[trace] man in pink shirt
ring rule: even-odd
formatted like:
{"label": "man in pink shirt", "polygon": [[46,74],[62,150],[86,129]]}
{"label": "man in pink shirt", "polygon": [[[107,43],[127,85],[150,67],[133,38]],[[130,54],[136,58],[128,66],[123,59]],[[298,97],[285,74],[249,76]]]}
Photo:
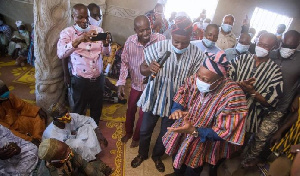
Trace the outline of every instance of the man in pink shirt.
{"label": "man in pink shirt", "polygon": [[[71,110],[72,113],[76,113],[84,115],[87,104],[90,104],[90,115],[95,121],[98,124],[101,115],[103,94],[104,77],[102,71],[103,67],[102,58],[102,54],[109,55],[109,40],[107,37],[106,41],[91,41],[91,38],[97,36],[98,33],[102,33],[103,29],[97,26],[89,25],[87,7],[82,4],[77,4],[73,6],[72,14],[75,24],[65,29],[61,32],[57,47],[57,55],[62,60],[64,72],[64,81],[67,87],[71,87],[74,104]],[[68,64],[69,62],[71,66],[71,74],[69,73]]]}
{"label": "man in pink shirt", "polygon": [[140,66],[144,61],[144,48],[158,41],[165,40],[165,38],[163,35],[156,33],[151,34],[151,29],[149,20],[146,16],[142,15],[135,18],[134,23],[134,29],[136,33],[128,38],[124,46],[124,49],[121,58],[122,61],[119,80],[116,85],[118,86],[118,95],[120,99],[123,99],[125,94],[124,90],[126,79],[128,75],[128,71],[130,71],[131,79],[131,89],[129,97],[128,106],[125,125],[126,135],[122,137],[121,141],[125,143],[133,136],[132,142],[130,146],[132,148],[137,147],[139,143],[140,132],[140,128],[142,121],[143,113],[140,108],[138,122],[137,122],[135,131],[133,134],[133,130],[135,118],[135,114],[137,110],[137,103],[145,87],[143,80],[144,76],[140,72]]}

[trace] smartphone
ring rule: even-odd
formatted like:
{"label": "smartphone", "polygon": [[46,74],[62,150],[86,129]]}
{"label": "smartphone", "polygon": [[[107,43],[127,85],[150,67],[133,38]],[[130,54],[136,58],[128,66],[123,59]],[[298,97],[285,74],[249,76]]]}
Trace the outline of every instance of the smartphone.
{"label": "smartphone", "polygon": [[97,41],[106,40],[107,36],[107,33],[98,33],[96,37],[92,37],[91,41]]}

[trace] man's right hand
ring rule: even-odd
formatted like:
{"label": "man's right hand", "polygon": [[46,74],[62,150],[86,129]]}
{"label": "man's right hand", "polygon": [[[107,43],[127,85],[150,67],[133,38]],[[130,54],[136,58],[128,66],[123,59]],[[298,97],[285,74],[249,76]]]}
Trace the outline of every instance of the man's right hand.
{"label": "man's right hand", "polygon": [[177,119],[185,117],[185,116],[189,113],[184,111],[178,110],[174,111],[169,117],[169,119],[177,120]]}
{"label": "man's right hand", "polygon": [[125,95],[125,86],[123,85],[119,85],[118,88],[118,98],[122,100],[124,99]]}
{"label": "man's right hand", "polygon": [[153,73],[158,73],[159,69],[160,71],[160,66],[156,61],[152,61],[149,66],[150,71]]}
{"label": "man's right hand", "polygon": [[91,31],[82,34],[79,38],[75,39],[72,44],[74,48],[77,48],[80,43],[85,42],[90,42],[92,38],[92,37],[96,37],[97,36],[97,32],[94,30],[89,30]]}
{"label": "man's right hand", "polygon": [[14,155],[18,155],[21,151],[21,149],[16,143],[10,142],[9,144],[1,148],[0,149],[0,158],[1,160],[5,160],[10,158],[14,156]]}

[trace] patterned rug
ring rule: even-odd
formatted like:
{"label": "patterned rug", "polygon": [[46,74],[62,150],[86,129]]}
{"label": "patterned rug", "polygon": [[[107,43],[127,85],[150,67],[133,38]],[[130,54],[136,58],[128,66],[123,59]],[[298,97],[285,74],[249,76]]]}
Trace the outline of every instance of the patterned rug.
{"label": "patterned rug", "polygon": [[[123,122],[125,121],[125,116],[127,105],[119,104],[108,104],[104,103],[104,105],[101,120],[99,125],[101,130],[103,134],[108,140],[109,144],[107,148],[103,149],[100,156],[102,160],[114,169],[112,176],[120,176],[124,175],[124,157],[125,147],[121,141],[121,137],[123,136],[124,128]],[[12,93],[30,103],[35,104],[35,76],[34,78],[35,70],[33,66],[27,65],[23,67],[15,66],[15,61],[10,59],[8,56],[0,59],[0,80],[3,80],[7,85]],[[114,83],[115,83],[115,80],[109,79]],[[127,86],[127,92],[129,92],[129,88]]]}

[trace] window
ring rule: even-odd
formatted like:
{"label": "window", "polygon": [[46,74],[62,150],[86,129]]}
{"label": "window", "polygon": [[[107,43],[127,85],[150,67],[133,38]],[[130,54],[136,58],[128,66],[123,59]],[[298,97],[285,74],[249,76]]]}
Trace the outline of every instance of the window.
{"label": "window", "polygon": [[202,9],[206,9],[206,18],[210,18],[212,20],[215,13],[216,8],[218,3],[218,0],[168,0],[167,4],[165,6],[165,15],[167,20],[171,15],[172,12],[185,12],[189,15],[192,20],[200,16],[201,11],[202,13]]}
{"label": "window", "polygon": [[288,16],[278,14],[264,9],[256,7],[253,13],[250,23],[251,27],[255,28],[256,30],[256,36],[258,32],[262,30],[266,30],[271,33],[276,33],[277,27],[280,24],[285,24],[286,26],[286,30],[289,28],[291,23],[292,23],[293,19],[293,18],[286,17]]}

